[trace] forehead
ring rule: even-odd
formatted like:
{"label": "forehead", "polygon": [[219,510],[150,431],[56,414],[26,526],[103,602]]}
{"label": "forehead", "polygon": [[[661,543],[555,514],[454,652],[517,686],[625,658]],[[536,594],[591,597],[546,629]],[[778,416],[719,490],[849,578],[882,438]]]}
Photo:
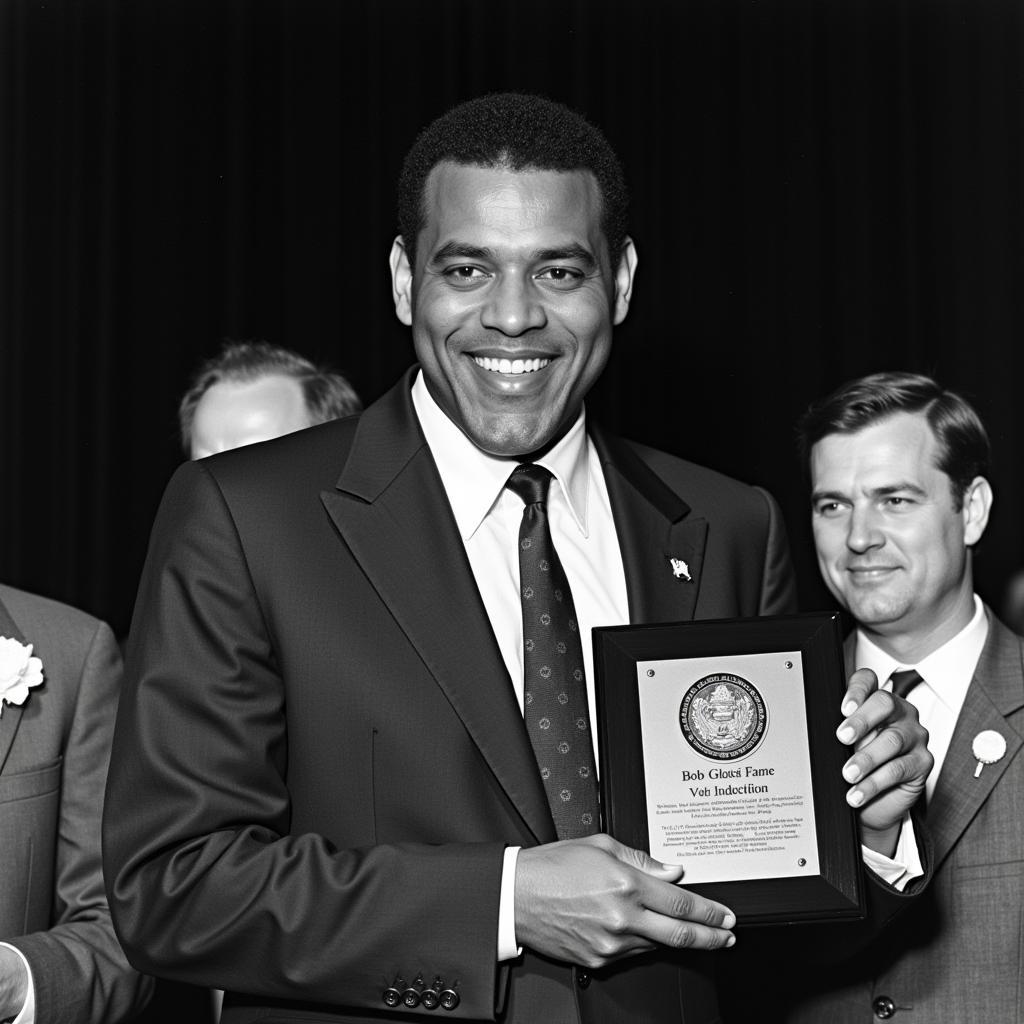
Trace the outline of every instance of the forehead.
{"label": "forehead", "polygon": [[305,414],[305,402],[301,385],[295,378],[282,374],[271,374],[247,381],[222,380],[212,385],[202,396],[196,408],[194,422],[196,431],[217,429],[239,425],[253,425],[283,419],[290,421]]}
{"label": "forehead", "polygon": [[817,488],[830,482],[848,486],[884,486],[902,482],[924,483],[938,478],[948,483],[948,477],[937,465],[939,450],[938,442],[924,414],[918,413],[898,413],[854,432],[829,434],[815,444],[811,452],[810,466],[813,485]]}
{"label": "forehead", "polygon": [[221,380],[211,386],[203,395],[201,401],[209,405],[230,406],[241,406],[284,403],[289,404],[297,400],[302,402],[302,393],[301,384],[293,377],[286,374],[270,373],[251,380]]}
{"label": "forehead", "polygon": [[493,245],[526,245],[542,240],[546,246],[555,240],[598,247],[603,239],[601,227],[601,197],[595,177],[590,171],[511,170],[506,168],[469,166],[444,161],[430,172],[424,190],[425,223],[419,238],[426,252],[453,241]]}

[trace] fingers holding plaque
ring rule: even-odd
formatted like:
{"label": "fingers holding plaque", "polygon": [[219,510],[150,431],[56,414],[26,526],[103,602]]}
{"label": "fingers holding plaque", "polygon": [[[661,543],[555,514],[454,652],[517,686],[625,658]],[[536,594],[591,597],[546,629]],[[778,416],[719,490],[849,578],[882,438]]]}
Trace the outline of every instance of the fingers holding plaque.
{"label": "fingers holding plaque", "polygon": [[838,616],[823,614],[599,629],[594,631],[602,804],[606,830],[621,841],[684,869],[683,885],[736,909],[740,924],[858,917],[861,913],[860,860],[854,815],[846,804],[842,767],[848,754],[835,738],[836,712],[846,688]]}

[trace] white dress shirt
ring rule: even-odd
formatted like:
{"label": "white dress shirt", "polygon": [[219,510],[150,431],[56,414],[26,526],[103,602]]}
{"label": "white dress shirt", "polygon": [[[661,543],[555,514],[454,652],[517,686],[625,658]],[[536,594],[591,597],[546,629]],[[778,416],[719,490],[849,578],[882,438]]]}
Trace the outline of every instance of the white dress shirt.
{"label": "white dress shirt", "polygon": [[855,659],[856,667],[873,669],[884,690],[891,690],[891,673],[906,669],[917,669],[923,680],[905,698],[918,709],[920,721],[929,731],[928,748],[936,761],[926,783],[926,799],[932,799],[936,782],[950,744],[953,732],[988,634],[989,624],[981,599],[974,595],[975,610],[971,621],[959,633],[915,665],[905,665],[884,652],[859,629],[857,633]]}
{"label": "white dress shirt", "polygon": [[[517,539],[524,509],[522,499],[504,488],[509,475],[522,460],[502,458],[483,452],[447,417],[430,395],[420,371],[412,388],[413,405],[445,490],[480,593],[519,704],[523,708],[523,639]],[[629,622],[625,575],[609,499],[599,459],[585,429],[585,415],[583,409],[564,437],[537,462],[553,474],[547,505],[551,535],[572,591],[583,653],[592,735],[597,736],[591,628]],[[518,847],[510,847],[505,854],[499,908],[498,960],[519,956],[514,927],[514,880]]]}
{"label": "white dress shirt", "polygon": [[[420,373],[413,384],[412,397],[417,416],[436,464],[497,642],[522,709],[523,705],[523,631],[519,581],[518,538],[524,507],[522,499],[504,487],[509,475],[524,459],[499,458],[482,451],[454,424],[432,399]],[[557,445],[535,462],[553,473],[547,505],[553,541],[569,582],[580,629],[592,728],[596,722],[591,629],[596,626],[625,624],[629,619],[625,575],[607,489],[597,453],[585,430],[584,411]]]}

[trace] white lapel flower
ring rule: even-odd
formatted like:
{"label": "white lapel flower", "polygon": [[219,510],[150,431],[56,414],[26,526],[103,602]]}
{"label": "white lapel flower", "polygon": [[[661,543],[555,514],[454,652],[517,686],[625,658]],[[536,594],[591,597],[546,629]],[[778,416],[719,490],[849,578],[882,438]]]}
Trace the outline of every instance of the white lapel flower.
{"label": "white lapel flower", "polygon": [[12,638],[0,637],[0,715],[5,704],[22,705],[29,695],[29,688],[43,683],[42,661],[37,657],[32,656],[33,645],[25,645]]}

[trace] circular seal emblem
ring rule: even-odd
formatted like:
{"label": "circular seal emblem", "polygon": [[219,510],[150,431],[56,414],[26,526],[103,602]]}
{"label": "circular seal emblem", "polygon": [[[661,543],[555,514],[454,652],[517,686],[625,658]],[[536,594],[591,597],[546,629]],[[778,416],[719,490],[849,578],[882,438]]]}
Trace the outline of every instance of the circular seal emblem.
{"label": "circular seal emblem", "polygon": [[705,757],[721,761],[731,761],[742,757],[753,751],[763,739],[767,724],[767,713],[762,696],[750,682],[736,675],[724,672],[711,674],[698,680],[686,691],[680,706],[680,725],[684,738],[695,751]]}

